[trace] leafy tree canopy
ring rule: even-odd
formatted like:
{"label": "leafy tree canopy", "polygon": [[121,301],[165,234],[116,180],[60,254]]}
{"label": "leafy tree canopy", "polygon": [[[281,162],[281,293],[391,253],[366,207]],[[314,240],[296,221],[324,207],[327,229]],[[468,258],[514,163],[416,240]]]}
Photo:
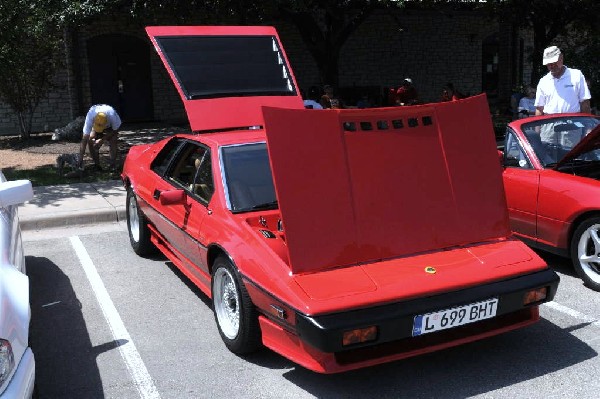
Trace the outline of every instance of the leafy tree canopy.
{"label": "leafy tree canopy", "polygon": [[40,101],[52,86],[52,78],[60,65],[59,55],[62,44],[62,32],[55,22],[52,10],[55,2],[51,0],[37,1],[15,0],[1,0],[0,5],[0,68],[0,99],[11,107],[17,115],[19,121],[21,137],[25,138],[30,135],[32,116]]}

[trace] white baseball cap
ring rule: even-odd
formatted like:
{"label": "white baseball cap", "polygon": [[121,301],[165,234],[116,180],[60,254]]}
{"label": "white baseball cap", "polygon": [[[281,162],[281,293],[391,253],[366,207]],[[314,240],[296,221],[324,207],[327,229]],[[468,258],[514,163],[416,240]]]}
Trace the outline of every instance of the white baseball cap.
{"label": "white baseball cap", "polygon": [[560,49],[556,46],[552,46],[545,49],[543,55],[543,65],[546,65],[550,63],[554,63],[557,62],[561,54],[561,53]]}

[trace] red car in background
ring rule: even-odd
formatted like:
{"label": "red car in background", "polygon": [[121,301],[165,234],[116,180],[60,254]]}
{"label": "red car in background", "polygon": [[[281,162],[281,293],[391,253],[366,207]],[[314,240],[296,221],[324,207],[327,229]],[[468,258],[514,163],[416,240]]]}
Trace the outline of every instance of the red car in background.
{"label": "red car in background", "polygon": [[600,292],[600,119],[594,115],[576,114],[556,114],[517,120],[508,125],[505,141],[503,157],[504,170],[503,176],[510,217],[511,229],[528,244],[534,247],[571,258],[576,272],[590,288]]}
{"label": "red car in background", "polygon": [[[539,319],[539,305],[554,298],[559,278],[533,251],[511,235],[489,110],[485,95],[450,103],[405,107],[356,110],[307,110],[276,32],[272,27],[220,27],[150,27],[146,30],[181,95],[194,134],[176,135],[153,144],[131,147],[121,174],[127,191],[127,218],[130,241],[134,251],[142,256],[157,248],[212,300],[218,330],[226,346],[236,354],[250,353],[263,345],[309,369],[324,373],[340,372],[413,356],[487,337],[534,323]],[[472,135],[482,127],[490,133]]]}

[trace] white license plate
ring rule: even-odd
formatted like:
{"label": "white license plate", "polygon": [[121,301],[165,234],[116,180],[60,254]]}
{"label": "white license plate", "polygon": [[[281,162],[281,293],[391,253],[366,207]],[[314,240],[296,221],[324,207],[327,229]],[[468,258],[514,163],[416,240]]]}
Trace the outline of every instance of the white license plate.
{"label": "white license plate", "polygon": [[496,316],[498,302],[498,298],[492,298],[487,300],[479,302],[417,316],[415,317],[413,327],[413,336],[416,336],[456,327],[486,319],[492,318]]}

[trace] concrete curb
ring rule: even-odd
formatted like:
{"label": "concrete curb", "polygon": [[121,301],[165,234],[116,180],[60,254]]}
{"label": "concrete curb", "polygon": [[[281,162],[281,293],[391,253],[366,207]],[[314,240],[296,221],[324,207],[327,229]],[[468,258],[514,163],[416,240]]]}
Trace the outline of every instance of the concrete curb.
{"label": "concrete curb", "polygon": [[34,188],[34,199],[22,205],[19,209],[20,224],[23,231],[40,230],[54,228],[59,228],[123,221],[126,217],[126,206],[125,202],[126,192],[120,181],[111,181],[99,183],[78,183],[66,185],[38,187]]}
{"label": "concrete curb", "polygon": [[69,212],[59,212],[49,215],[25,216],[20,216],[20,226],[23,231],[40,230],[54,228],[60,228],[74,226],[90,225],[100,223],[117,222],[125,220],[126,216],[126,211],[124,206],[122,207],[110,209],[106,208],[83,210],[75,213]]}

